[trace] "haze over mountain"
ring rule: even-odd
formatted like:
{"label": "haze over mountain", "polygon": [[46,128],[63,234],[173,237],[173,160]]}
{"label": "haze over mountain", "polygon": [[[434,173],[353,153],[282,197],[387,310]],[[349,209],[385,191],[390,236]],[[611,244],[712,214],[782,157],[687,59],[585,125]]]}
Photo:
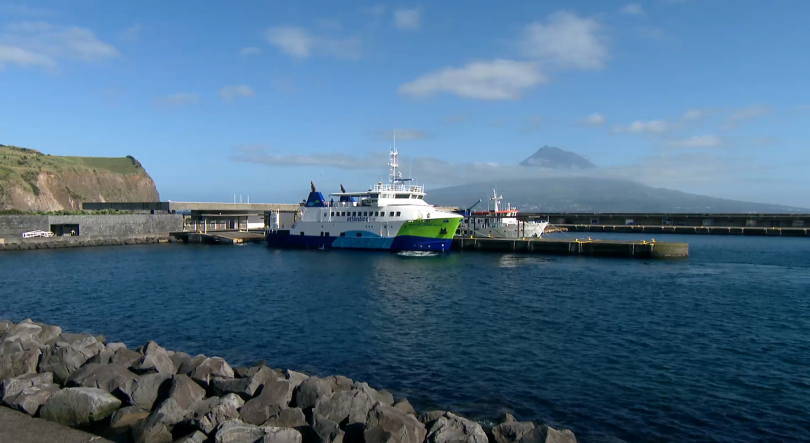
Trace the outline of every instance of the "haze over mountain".
{"label": "haze over mountain", "polygon": [[[606,177],[595,165],[575,153],[552,147],[545,146],[519,164],[525,166],[553,170],[553,176],[536,178],[487,181],[430,190],[427,199],[430,203],[443,206],[468,207],[480,199],[484,208],[495,188],[499,196],[504,196],[503,203],[510,203],[525,212],[642,212],[697,213],[788,213],[807,212],[807,209],[780,205],[757,203],[710,197],[661,188],[656,188],[621,178]],[[558,170],[577,170],[576,175],[561,176]],[[589,170],[583,174],[582,169]]]}
{"label": "haze over mountain", "polygon": [[595,165],[583,157],[573,152],[563,150],[557,147],[543,146],[532,155],[520,163],[520,166],[535,167],[558,170],[561,169],[588,169],[597,168]]}

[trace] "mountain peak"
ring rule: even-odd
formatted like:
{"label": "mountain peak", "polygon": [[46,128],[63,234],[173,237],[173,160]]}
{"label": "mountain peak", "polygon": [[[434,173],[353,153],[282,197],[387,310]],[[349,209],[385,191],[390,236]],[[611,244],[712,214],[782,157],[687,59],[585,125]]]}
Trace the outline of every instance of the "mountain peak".
{"label": "mountain peak", "polygon": [[574,152],[566,151],[557,147],[544,146],[538,149],[535,153],[520,163],[521,166],[551,169],[589,169],[597,167],[594,164]]}

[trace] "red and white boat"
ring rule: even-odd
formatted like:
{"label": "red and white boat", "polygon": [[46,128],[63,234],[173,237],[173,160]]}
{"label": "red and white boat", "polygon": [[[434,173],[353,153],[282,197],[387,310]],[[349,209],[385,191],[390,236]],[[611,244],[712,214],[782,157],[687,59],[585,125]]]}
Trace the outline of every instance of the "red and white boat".
{"label": "red and white boat", "polygon": [[487,236],[497,238],[541,237],[548,224],[548,221],[517,221],[518,210],[507,203],[507,209],[501,209],[502,196],[498,196],[496,190],[493,190],[493,196],[488,199],[492,203],[487,211],[479,211],[473,212],[463,220],[460,230],[463,235]]}

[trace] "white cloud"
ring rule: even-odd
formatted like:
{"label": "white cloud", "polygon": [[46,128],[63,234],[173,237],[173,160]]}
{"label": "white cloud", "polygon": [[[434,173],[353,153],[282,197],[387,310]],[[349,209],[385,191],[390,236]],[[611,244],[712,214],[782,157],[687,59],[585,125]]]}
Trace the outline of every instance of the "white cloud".
{"label": "white cloud", "polygon": [[239,50],[239,54],[243,56],[249,56],[254,55],[261,54],[261,49],[257,47],[246,47]]}
{"label": "white cloud", "polygon": [[38,15],[40,16],[45,15],[49,15],[53,14],[53,11],[47,9],[27,6],[18,4],[0,4],[0,14],[17,15],[21,15],[33,16]]}
{"label": "white cloud", "polygon": [[13,63],[25,66],[35,65],[51,67],[55,66],[59,59],[71,59],[85,61],[93,61],[116,57],[120,54],[116,48],[98,39],[92,31],[81,27],[53,25],[46,22],[22,22],[5,25],[0,32],[0,45],[4,46],[5,59],[6,63]]}
{"label": "white cloud", "polygon": [[126,29],[120,33],[120,38],[125,41],[132,42],[137,41],[140,37],[140,35],[143,29],[139,23],[136,24]]}
{"label": "white cloud", "polygon": [[445,123],[450,124],[456,124],[465,122],[467,120],[467,116],[463,114],[453,114],[455,115],[450,115],[445,118]]}
{"label": "white cloud", "polygon": [[220,89],[219,93],[221,98],[227,101],[232,101],[236,98],[241,97],[251,97],[255,95],[255,91],[248,86],[244,85],[234,85],[232,86],[227,86],[221,89]]}
{"label": "white cloud", "polygon": [[723,146],[723,139],[714,135],[700,135],[681,140],[676,140],[665,142],[665,145],[672,148],[682,148],[687,149],[694,148],[698,149],[703,148],[715,148]]}
{"label": "white cloud", "polygon": [[635,121],[628,126],[624,127],[614,127],[612,132],[619,133],[647,133],[660,134],[665,132],[669,129],[669,125],[666,120],[654,120],[646,122],[640,121]]}
{"label": "white cloud", "polygon": [[399,9],[394,12],[394,23],[397,28],[401,30],[407,30],[409,31],[418,30],[420,26],[421,16],[421,10],[417,7],[412,9]]}
{"label": "white cloud", "polygon": [[586,125],[597,126],[603,125],[606,121],[606,119],[602,114],[598,113],[593,113],[582,122],[586,124]]}
{"label": "white cloud", "polygon": [[200,102],[200,98],[196,94],[190,93],[176,93],[170,95],[153,99],[154,103],[159,105],[170,106],[184,106],[189,105],[196,104]]}
{"label": "white cloud", "polygon": [[449,67],[436,72],[426,74],[408,83],[401,85],[399,89],[400,94],[411,96],[429,96],[442,92],[451,93],[462,97],[486,100],[510,100],[519,98],[523,90],[544,82],[546,78],[541,74],[534,63],[499,59],[489,62],[479,62],[471,63],[461,68],[455,68]]}
{"label": "white cloud", "polygon": [[606,38],[601,24],[593,18],[581,18],[574,14],[566,11],[560,11],[549,15],[547,23],[534,22],[525,27],[523,33],[523,38],[519,43],[519,48],[524,57],[545,62],[556,68],[595,69],[603,68],[609,57]]}
{"label": "white cloud", "polygon": [[317,36],[303,28],[288,26],[280,26],[267,29],[265,33],[266,40],[284,53],[297,58],[308,58],[317,52],[346,59],[354,59],[359,58],[362,44],[358,37],[334,38]]}
{"label": "white cloud", "polygon": [[9,46],[0,45],[0,69],[2,69],[5,64],[14,64],[25,67],[28,66],[35,66],[53,68],[57,63],[51,58],[45,55],[31,52],[21,48]]}
{"label": "white cloud", "polygon": [[361,9],[361,12],[375,16],[380,16],[385,14],[386,8],[384,4],[377,4],[377,5],[370,7]]}
{"label": "white cloud", "polygon": [[699,109],[689,109],[682,115],[682,119],[687,120],[696,120],[704,118],[708,115],[707,111]]}
{"label": "white cloud", "polygon": [[542,129],[545,122],[543,117],[535,115],[527,117],[528,124],[525,127],[521,129],[522,133],[534,132]]}
{"label": "white cloud", "polygon": [[772,107],[765,105],[754,105],[732,110],[724,123],[722,128],[725,130],[734,130],[741,122],[753,120],[759,117],[767,115],[772,112]]}
{"label": "white cloud", "polygon": [[640,4],[635,3],[631,3],[624,6],[621,10],[622,13],[630,15],[639,16],[645,16],[646,13]]}
{"label": "white cloud", "polygon": [[413,129],[398,129],[394,130],[382,130],[375,133],[376,139],[384,141],[392,141],[396,137],[396,141],[409,141],[422,140],[431,138],[431,135],[425,131]]}

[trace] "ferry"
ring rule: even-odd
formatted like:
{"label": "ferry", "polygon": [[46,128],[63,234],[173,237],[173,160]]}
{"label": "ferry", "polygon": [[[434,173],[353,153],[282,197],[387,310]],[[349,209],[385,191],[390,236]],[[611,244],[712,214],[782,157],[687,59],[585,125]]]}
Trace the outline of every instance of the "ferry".
{"label": "ferry", "polygon": [[402,251],[449,251],[454,236],[463,218],[458,214],[440,211],[424,200],[426,194],[423,185],[414,185],[411,178],[403,179],[398,169],[398,153],[395,146],[389,153],[389,183],[378,182],[367,191],[347,193],[341,184],[341,192],[332,193],[328,202],[312,181],[309,195],[289,229],[280,229],[277,215],[267,230],[267,241],[269,246],[287,248],[348,249]]}
{"label": "ferry", "polygon": [[497,191],[493,189],[493,196],[488,199],[492,204],[493,209],[468,213],[461,224],[459,232],[463,235],[473,235],[497,238],[541,237],[549,223],[545,221],[530,221],[522,222],[517,219],[518,210],[507,203],[507,209],[502,209],[501,204],[502,196],[498,196]]}

